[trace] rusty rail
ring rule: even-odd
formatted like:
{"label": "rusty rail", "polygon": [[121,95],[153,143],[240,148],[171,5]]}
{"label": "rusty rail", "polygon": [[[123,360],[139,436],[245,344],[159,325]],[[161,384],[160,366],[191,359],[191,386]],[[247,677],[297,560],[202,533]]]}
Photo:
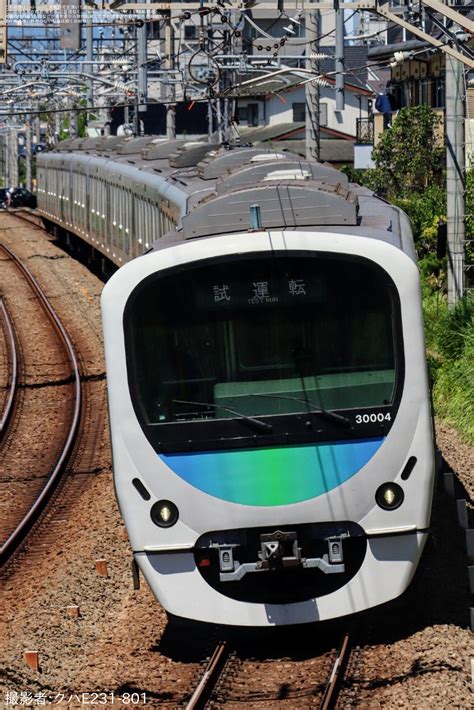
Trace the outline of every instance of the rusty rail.
{"label": "rusty rail", "polygon": [[350,654],[351,649],[350,636],[349,632],[346,632],[343,638],[336,657],[328,683],[320,706],[320,710],[332,710],[335,706],[337,699],[338,692]]}
{"label": "rusty rail", "polygon": [[9,391],[7,399],[0,421],[0,439],[1,439],[10,419],[13,408],[18,380],[18,350],[13,326],[8,312],[3,299],[0,298],[0,312],[3,318],[5,324],[11,363],[11,375],[9,385]]}
{"label": "rusty rail", "polygon": [[2,244],[0,248],[5,251],[25,277],[41,303],[59,337],[62,342],[71,362],[74,387],[74,404],[71,422],[65,442],[59,457],[43,489],[31,508],[14,531],[0,549],[0,566],[4,565],[13,555],[30,531],[45,509],[54,492],[63,476],[78,434],[81,409],[81,386],[78,360],[68,334],[59,318],[33,275],[7,246]]}
{"label": "rusty rail", "polygon": [[205,707],[206,703],[209,698],[224,667],[228,656],[228,650],[226,642],[222,642],[218,644],[211,657],[204,673],[198,685],[186,706],[186,710],[201,710]]}

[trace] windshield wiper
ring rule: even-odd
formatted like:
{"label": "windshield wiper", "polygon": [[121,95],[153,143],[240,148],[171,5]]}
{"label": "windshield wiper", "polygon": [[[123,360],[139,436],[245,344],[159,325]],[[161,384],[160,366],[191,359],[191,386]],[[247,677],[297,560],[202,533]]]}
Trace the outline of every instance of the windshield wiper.
{"label": "windshield wiper", "polygon": [[216,409],[222,409],[231,413],[253,425],[256,428],[260,430],[269,432],[273,431],[272,425],[261,421],[253,417],[240,413],[233,409],[223,405],[185,400],[173,399],[172,402],[175,403],[197,406],[210,407]]}
{"label": "windshield wiper", "polygon": [[256,397],[273,398],[280,399],[284,399],[301,402],[311,407],[310,414],[316,413],[320,414],[338,423],[343,424],[346,426],[352,424],[351,420],[346,417],[319,407],[306,398],[301,398],[293,396],[273,394],[255,393],[250,393],[245,396]]}

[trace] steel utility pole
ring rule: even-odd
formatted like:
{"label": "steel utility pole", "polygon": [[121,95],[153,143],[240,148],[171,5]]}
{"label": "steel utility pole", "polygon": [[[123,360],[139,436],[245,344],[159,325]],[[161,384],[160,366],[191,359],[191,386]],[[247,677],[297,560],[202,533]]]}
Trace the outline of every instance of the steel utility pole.
{"label": "steel utility pole", "polygon": [[345,107],[344,80],[344,12],[340,9],[335,9],[335,68],[336,72],[335,81],[336,100],[335,103],[336,111],[343,111]]}
{"label": "steel utility pole", "polygon": [[7,17],[7,0],[0,0],[0,64],[5,64],[7,61],[7,48],[8,40]]}
{"label": "steel utility pole", "polygon": [[464,134],[465,122],[464,109],[465,105],[464,96],[465,91],[464,76],[464,68],[460,62],[450,56],[446,56],[446,97],[445,120],[447,183],[447,264],[448,305],[452,307],[462,298],[464,291],[464,266],[465,254],[464,250],[465,226],[465,142]]}
{"label": "steel utility pole", "polygon": [[141,136],[141,128],[140,113],[147,111],[147,26],[145,22],[141,26],[137,26],[137,87],[136,110],[136,135]]}
{"label": "steel utility pole", "polygon": [[26,153],[25,158],[26,164],[26,168],[25,185],[28,190],[32,191],[32,131],[32,125],[31,116],[27,116],[26,121],[26,139],[25,143]]}
{"label": "steel utility pole", "polygon": [[[315,81],[311,81],[306,84],[306,156],[308,160],[314,160],[319,161],[320,157],[320,115],[319,86]],[[319,47],[320,21],[320,15],[319,11],[311,11],[306,14],[307,20],[306,24],[309,42],[307,51],[309,52],[309,58],[306,63],[308,68],[313,72],[315,76],[319,76],[319,60],[317,59]]]}
{"label": "steel utility pole", "polygon": [[10,165],[9,174],[10,185],[14,187],[18,186],[19,179],[18,168],[18,136],[16,128],[11,128],[9,132],[9,161]]}
{"label": "steel utility pole", "polygon": [[[172,139],[176,138],[176,106],[173,102],[175,95],[175,84],[171,82],[166,91],[166,134],[168,139]],[[175,50],[174,45],[175,43],[174,30],[171,19],[171,11],[165,24],[165,44],[166,66],[169,70],[173,70],[175,61]],[[171,80],[174,80],[174,73],[170,71]]]}
{"label": "steel utility pole", "polygon": [[0,134],[0,173],[1,184],[4,188],[7,186],[6,165],[6,136],[4,130]]}
{"label": "steel utility pole", "polygon": [[[41,121],[39,116],[36,116],[33,121],[34,127],[34,140],[36,144],[37,145],[41,143]],[[39,105],[38,103],[38,107],[39,109]]]}
{"label": "steel utility pole", "polygon": [[58,112],[54,114],[53,120],[54,130],[53,128],[54,143],[55,143],[61,140],[61,130],[62,118],[61,113]]}
{"label": "steel utility pole", "polygon": [[[87,67],[87,71],[91,76],[87,80],[87,106],[90,110],[94,105],[94,82],[92,77],[95,73],[95,67],[92,63],[93,59],[93,29],[90,22],[85,28],[85,39]],[[87,118],[89,118],[89,114],[87,114]]]}

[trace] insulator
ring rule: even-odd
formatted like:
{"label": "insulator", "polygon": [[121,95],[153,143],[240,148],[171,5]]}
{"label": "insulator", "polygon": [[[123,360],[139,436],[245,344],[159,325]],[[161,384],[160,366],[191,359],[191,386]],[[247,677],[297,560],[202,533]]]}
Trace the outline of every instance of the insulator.
{"label": "insulator", "polygon": [[328,81],[321,77],[313,77],[315,78],[311,79],[311,82],[317,84],[318,86],[325,87],[329,87],[330,85]]}

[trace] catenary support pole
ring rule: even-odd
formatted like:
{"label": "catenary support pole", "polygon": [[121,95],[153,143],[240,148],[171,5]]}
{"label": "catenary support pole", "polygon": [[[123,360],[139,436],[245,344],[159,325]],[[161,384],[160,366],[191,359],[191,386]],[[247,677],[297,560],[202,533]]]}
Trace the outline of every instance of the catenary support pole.
{"label": "catenary support pole", "polygon": [[141,26],[137,27],[137,54],[138,76],[136,116],[137,128],[137,136],[141,135],[141,128],[140,113],[147,112],[147,24],[145,23]]}
{"label": "catenary support pole", "polygon": [[445,117],[446,125],[447,209],[447,238],[448,244],[447,259],[448,305],[452,308],[464,294],[465,226],[465,154],[464,123],[465,98],[464,67],[460,62],[446,55],[446,112]]}
{"label": "catenary support pole", "polygon": [[[307,82],[306,87],[306,158],[319,161],[320,157],[320,132],[319,109],[319,85],[315,82]],[[307,61],[307,68],[314,72],[315,76],[319,75],[319,62],[316,57],[319,50],[320,16],[318,11],[307,13],[307,21],[306,25],[309,43],[308,45],[309,57]]]}
{"label": "catenary support pole", "polygon": [[345,108],[344,81],[344,11],[339,9],[337,9],[335,13],[335,68],[336,72],[335,81],[335,105],[336,111],[343,111]]}
{"label": "catenary support pole", "polygon": [[31,116],[28,116],[26,123],[26,143],[25,141],[26,154],[25,158],[26,162],[26,172],[25,179],[26,183],[25,185],[27,189],[31,191],[32,187],[32,161],[33,157],[32,148],[33,139],[32,132],[32,125]]}
{"label": "catenary support pole", "polygon": [[93,61],[93,29],[90,23],[84,28],[85,35],[86,57],[88,63],[87,66],[87,72],[91,75],[87,80],[87,107],[90,108],[94,106],[94,82],[92,77],[95,73],[95,66],[90,63]]}
{"label": "catenary support pole", "polygon": [[19,182],[18,159],[18,137],[17,130],[13,127],[10,131],[9,139],[10,145],[10,184],[14,187],[18,186]]}
{"label": "catenary support pole", "polygon": [[[166,108],[166,132],[168,140],[176,138],[176,125],[175,121],[176,115],[176,106],[173,102],[175,95],[175,86],[172,82],[167,88],[166,93],[166,98],[168,102]],[[175,57],[174,40],[174,30],[170,16],[167,20],[165,27],[165,43],[166,67],[172,71],[174,68]],[[171,78],[174,78],[174,74],[170,73]]]}

